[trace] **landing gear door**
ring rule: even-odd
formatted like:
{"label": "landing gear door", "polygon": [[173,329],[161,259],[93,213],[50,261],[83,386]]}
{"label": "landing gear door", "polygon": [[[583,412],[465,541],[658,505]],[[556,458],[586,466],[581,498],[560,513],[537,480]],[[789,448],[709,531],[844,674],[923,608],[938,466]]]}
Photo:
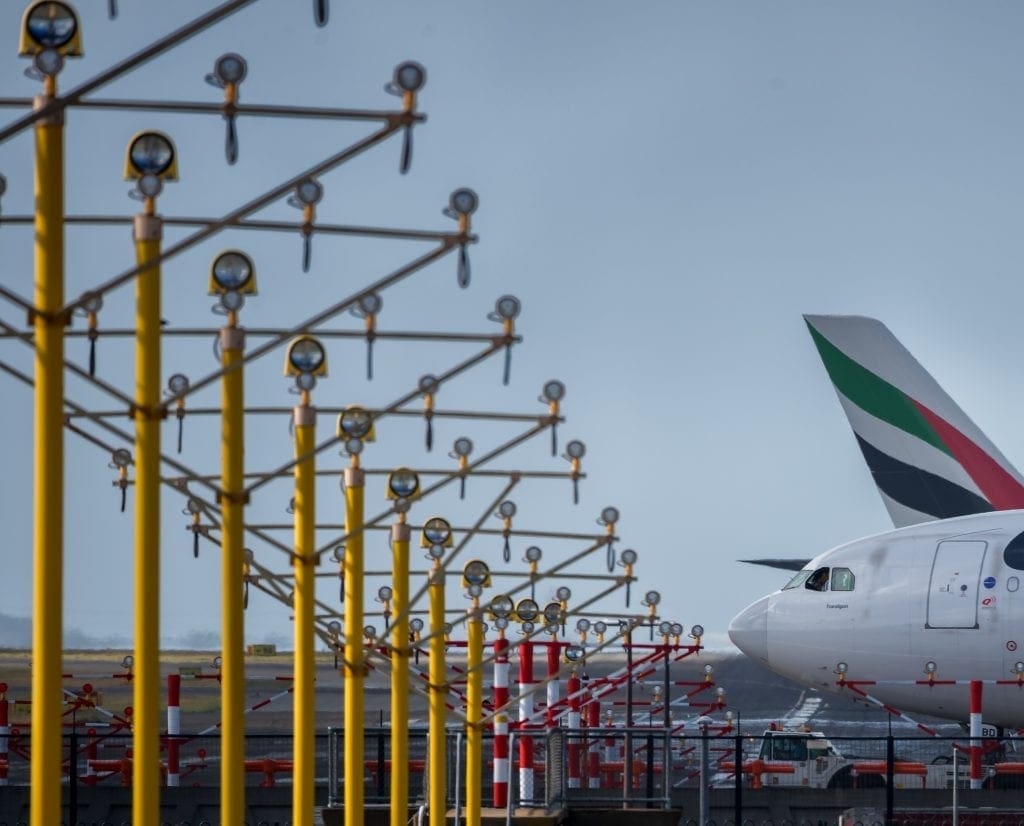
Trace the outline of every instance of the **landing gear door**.
{"label": "landing gear door", "polygon": [[978,628],[978,598],[979,580],[987,543],[982,541],[945,541],[937,544],[930,579],[927,609],[927,629],[963,629]]}

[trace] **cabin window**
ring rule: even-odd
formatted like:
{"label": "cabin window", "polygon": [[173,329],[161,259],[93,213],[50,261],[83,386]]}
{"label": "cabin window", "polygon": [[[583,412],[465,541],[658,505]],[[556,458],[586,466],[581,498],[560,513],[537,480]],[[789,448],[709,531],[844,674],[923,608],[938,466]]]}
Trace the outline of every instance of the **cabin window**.
{"label": "cabin window", "polygon": [[841,567],[837,567],[832,569],[831,582],[831,591],[853,591],[855,586],[855,577],[850,569]]}
{"label": "cabin window", "polygon": [[809,590],[820,591],[825,591],[828,589],[829,577],[830,572],[828,567],[824,567],[816,570],[808,577],[805,583],[805,588]]}
{"label": "cabin window", "polygon": [[1012,592],[1016,592],[1019,587],[1019,578],[1015,576],[1012,576],[1007,579],[1007,591]]}
{"label": "cabin window", "polygon": [[772,738],[774,747],[773,752],[773,759],[789,761],[803,761],[808,759],[807,748],[807,738],[803,737],[776,736]]}
{"label": "cabin window", "polygon": [[808,577],[809,577],[813,571],[805,570],[799,572],[784,586],[783,590],[787,590],[797,588],[804,584]]}
{"label": "cabin window", "polygon": [[1016,570],[1024,570],[1024,533],[1021,533],[1012,539],[1005,548],[1003,556],[1005,564],[1009,567]]}

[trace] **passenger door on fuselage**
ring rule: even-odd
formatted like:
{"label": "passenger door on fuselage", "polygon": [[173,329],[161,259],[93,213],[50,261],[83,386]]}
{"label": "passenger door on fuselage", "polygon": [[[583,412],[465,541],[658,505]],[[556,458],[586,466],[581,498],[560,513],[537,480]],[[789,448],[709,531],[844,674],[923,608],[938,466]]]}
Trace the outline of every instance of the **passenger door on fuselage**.
{"label": "passenger door on fuselage", "polygon": [[926,629],[969,629],[978,628],[978,598],[979,580],[987,546],[985,541],[970,541],[953,540],[940,542],[935,550],[930,579],[928,595]]}

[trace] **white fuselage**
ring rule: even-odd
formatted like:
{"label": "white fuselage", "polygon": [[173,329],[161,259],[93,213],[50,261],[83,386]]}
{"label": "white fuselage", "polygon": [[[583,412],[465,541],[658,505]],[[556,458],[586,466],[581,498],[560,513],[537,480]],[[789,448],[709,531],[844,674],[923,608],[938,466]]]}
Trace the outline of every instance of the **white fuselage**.
{"label": "white fuselage", "polygon": [[[981,514],[914,525],[839,546],[816,557],[805,567],[813,585],[821,586],[821,569],[830,569],[825,590],[813,590],[804,583],[776,591],[750,605],[731,622],[729,635],[738,648],[777,672],[822,690],[837,691],[837,663],[847,663],[847,679],[879,681],[863,689],[894,707],[962,721],[969,717],[969,680],[1016,680],[1015,667],[1024,657],[1024,554],[1004,550],[1024,529],[1024,510]],[[1014,728],[1024,727],[1024,690],[1014,685],[984,685],[983,715],[986,722]],[[925,663],[937,663],[936,679],[964,681],[962,685],[932,687],[912,684],[926,678]]]}

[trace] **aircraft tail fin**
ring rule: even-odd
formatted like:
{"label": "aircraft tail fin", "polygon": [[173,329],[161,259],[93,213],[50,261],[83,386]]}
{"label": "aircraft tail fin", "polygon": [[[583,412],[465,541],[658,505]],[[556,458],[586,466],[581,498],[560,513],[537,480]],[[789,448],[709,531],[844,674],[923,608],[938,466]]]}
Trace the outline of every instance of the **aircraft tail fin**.
{"label": "aircraft tail fin", "polygon": [[1024,479],[966,414],[882,323],[867,317],[808,315],[804,318],[884,502],[896,527],[962,515],[1024,507]]}

